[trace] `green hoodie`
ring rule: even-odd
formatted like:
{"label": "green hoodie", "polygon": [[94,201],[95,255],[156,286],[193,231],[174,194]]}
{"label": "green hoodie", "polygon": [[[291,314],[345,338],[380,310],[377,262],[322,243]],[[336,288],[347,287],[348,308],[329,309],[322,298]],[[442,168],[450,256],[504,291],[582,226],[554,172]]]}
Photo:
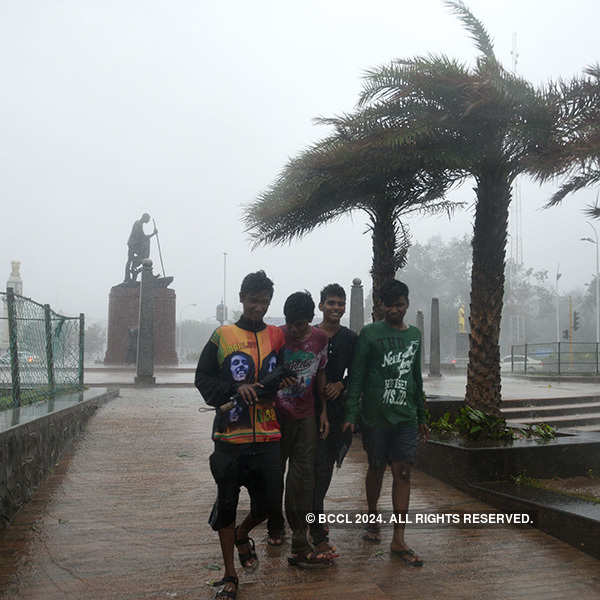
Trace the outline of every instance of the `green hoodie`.
{"label": "green hoodie", "polygon": [[365,325],[360,333],[353,361],[346,404],[346,422],[356,423],[359,413],[363,422],[372,427],[386,427],[400,423],[409,423],[420,424],[425,423],[423,387],[421,369],[421,333],[415,326],[409,326],[405,331],[394,328],[383,321]]}

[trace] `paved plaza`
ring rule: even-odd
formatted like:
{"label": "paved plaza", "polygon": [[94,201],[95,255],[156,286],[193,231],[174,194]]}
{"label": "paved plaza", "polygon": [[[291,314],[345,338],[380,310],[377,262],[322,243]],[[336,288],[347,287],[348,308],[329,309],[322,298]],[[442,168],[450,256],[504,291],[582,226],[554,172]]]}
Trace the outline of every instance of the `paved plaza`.
{"label": "paved plaza", "polygon": [[[121,396],[102,407],[88,424],[87,430],[5,532],[0,532],[0,598],[21,600],[88,599],[202,599],[214,596],[209,583],[222,575],[218,538],[206,523],[216,490],[209,469],[211,413],[197,410],[205,405],[196,390],[161,388],[144,390],[124,389]],[[349,527],[332,528],[332,538],[342,554],[334,568],[324,571],[300,571],[287,566],[288,547],[273,549],[267,546],[264,525],[255,532],[261,568],[252,575],[241,574],[240,598],[312,600],[323,599],[458,598],[538,598],[546,600],[573,597],[583,600],[600,597],[600,562],[562,542],[533,528],[468,529],[436,527],[408,530],[407,539],[426,562],[422,570],[407,567],[389,553],[391,530],[386,528],[382,545],[371,545],[360,538],[360,530]],[[357,438],[341,470],[337,470],[325,505],[328,511],[361,511],[365,506],[363,483],[367,463]],[[414,472],[411,511],[474,512],[489,509],[486,505],[420,472]],[[391,477],[384,481],[381,510],[391,510],[390,491]],[[242,510],[248,507],[246,492],[242,492]]]}
{"label": "paved plaza", "polygon": [[[587,396],[599,394],[600,385],[596,382],[562,382],[537,380],[502,376],[502,394],[504,399]],[[431,378],[424,374],[424,385],[427,395],[443,395],[459,397],[464,397],[466,382],[466,374],[443,374],[443,376]],[[131,369],[105,368],[99,368],[85,371],[85,383],[96,386],[117,385],[133,385],[135,371]],[[194,374],[194,368],[190,367],[185,369],[155,369],[156,381],[158,385],[182,387],[193,386]]]}

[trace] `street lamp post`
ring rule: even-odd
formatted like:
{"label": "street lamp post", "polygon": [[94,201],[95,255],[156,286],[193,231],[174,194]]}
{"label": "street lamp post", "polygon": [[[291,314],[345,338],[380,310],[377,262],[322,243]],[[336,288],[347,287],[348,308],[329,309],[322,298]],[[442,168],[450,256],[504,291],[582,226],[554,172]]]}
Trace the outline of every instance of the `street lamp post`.
{"label": "street lamp post", "polygon": [[560,326],[559,305],[559,301],[558,282],[562,274],[559,271],[559,265],[557,265],[557,268],[555,284],[555,301],[556,307],[555,305],[556,319],[556,340],[557,344],[560,343]]}
{"label": "street lamp post", "polygon": [[227,319],[226,289],[226,263],[227,253],[223,251],[223,294],[221,302],[216,308],[216,318],[220,323],[222,327]]}
{"label": "street lamp post", "polygon": [[600,343],[600,277],[599,242],[598,233],[595,227],[587,220],[588,225],[593,229],[595,239],[588,237],[581,238],[582,241],[586,241],[595,244],[596,248],[596,271],[595,275],[596,315],[596,343]]}

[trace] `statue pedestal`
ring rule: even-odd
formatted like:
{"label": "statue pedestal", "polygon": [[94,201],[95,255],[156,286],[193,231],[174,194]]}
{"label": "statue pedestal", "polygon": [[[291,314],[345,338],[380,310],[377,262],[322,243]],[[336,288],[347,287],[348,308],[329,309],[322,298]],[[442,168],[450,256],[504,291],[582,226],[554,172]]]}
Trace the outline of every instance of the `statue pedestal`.
{"label": "statue pedestal", "polygon": [[[127,285],[117,285],[112,287],[109,296],[109,311],[107,341],[107,350],[105,355],[104,364],[121,366],[128,365],[135,366],[135,356],[131,356],[130,330],[138,329],[140,287],[139,283]],[[164,287],[157,287],[153,289],[154,301],[153,322],[154,342],[154,364],[175,366],[179,363],[176,351],[176,295],[174,290]]]}

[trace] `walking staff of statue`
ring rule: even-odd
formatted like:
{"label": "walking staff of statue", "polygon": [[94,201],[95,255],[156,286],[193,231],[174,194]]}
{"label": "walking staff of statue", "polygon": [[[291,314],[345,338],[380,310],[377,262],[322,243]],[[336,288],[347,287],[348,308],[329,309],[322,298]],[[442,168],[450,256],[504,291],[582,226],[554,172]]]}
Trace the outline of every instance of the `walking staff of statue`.
{"label": "walking staff of statue", "polygon": [[150,256],[150,239],[158,233],[155,224],[153,234],[147,235],[144,231],[143,225],[149,222],[151,216],[147,213],[144,213],[141,218],[134,223],[128,241],[128,257],[125,269],[125,277],[124,282],[136,281],[138,274],[141,270],[142,261]]}

